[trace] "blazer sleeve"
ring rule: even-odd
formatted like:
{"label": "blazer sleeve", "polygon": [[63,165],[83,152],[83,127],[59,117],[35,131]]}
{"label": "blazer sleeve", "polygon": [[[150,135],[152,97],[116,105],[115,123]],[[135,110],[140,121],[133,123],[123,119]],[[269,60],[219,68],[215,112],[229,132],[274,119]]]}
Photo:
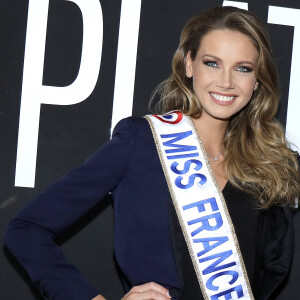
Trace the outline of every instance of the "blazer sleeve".
{"label": "blazer sleeve", "polygon": [[91,299],[100,293],[86,281],[78,269],[68,263],[61,250],[53,240],[57,236],[89,210],[109,192],[113,190],[121,181],[125,173],[135,146],[136,129],[132,118],[127,118],[118,123],[114,131],[113,138],[91,156],[80,166],[74,169],[52,185],[33,200],[11,220],[6,230],[4,240],[6,245],[28,273],[46,299],[68,299],[77,300]]}

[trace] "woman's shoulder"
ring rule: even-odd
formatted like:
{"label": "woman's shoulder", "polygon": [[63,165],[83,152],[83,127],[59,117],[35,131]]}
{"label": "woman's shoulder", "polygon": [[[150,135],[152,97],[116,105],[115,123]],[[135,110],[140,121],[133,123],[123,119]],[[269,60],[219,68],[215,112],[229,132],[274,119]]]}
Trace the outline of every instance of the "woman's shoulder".
{"label": "woman's shoulder", "polygon": [[135,136],[140,132],[151,130],[148,122],[145,117],[140,117],[130,116],[119,121],[116,125],[113,130],[113,137],[116,135],[123,135],[121,136],[127,137],[135,135]]}

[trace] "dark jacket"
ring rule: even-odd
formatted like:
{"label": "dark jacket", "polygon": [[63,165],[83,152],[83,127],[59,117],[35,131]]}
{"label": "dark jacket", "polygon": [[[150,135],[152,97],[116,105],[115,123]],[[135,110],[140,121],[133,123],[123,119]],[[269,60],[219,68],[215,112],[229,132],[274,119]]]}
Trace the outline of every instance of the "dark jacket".
{"label": "dark jacket", "polygon": [[[86,160],[84,164],[73,170],[56,182],[26,206],[9,224],[5,237],[5,243],[27,271],[35,283],[49,298],[81,300],[94,298],[99,292],[86,281],[78,270],[67,262],[59,247],[52,240],[90,209],[109,192],[113,194],[115,219],[115,256],[128,284],[125,289],[150,281],[154,281],[169,288],[181,289],[180,270],[177,270],[176,256],[172,244],[172,236],[169,219],[170,215],[170,196],[149,126],[145,119],[132,117],[122,121],[116,126],[112,139]],[[289,209],[285,207],[276,207],[263,214],[261,227],[262,231],[259,240],[261,259],[260,287],[258,299],[269,299],[271,294],[281,284],[288,273],[290,267],[293,249],[293,229]]]}

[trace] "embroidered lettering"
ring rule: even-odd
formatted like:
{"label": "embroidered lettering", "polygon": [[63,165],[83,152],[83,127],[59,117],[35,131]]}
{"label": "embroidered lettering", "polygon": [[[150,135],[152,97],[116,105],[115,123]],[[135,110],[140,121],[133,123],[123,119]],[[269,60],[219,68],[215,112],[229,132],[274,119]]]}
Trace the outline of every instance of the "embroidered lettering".
{"label": "embroidered lettering", "polygon": [[165,150],[165,153],[173,153],[182,152],[198,150],[196,146],[192,146],[176,144],[175,143],[181,140],[186,138],[191,135],[192,135],[192,131],[187,131],[185,132],[176,133],[170,134],[163,134],[162,133],[161,138],[165,139],[166,138],[172,138],[171,140],[163,142],[163,145],[167,147],[172,147],[177,149],[169,149]]}
{"label": "embroidered lettering", "polygon": [[183,178],[182,176],[178,176],[175,180],[175,185],[180,188],[182,189],[186,189],[190,188],[194,185],[195,181],[196,178],[200,178],[200,181],[198,183],[201,185],[205,184],[207,180],[206,177],[202,174],[201,174],[195,173],[197,174],[193,174],[188,177],[188,182],[187,184],[183,184],[182,182]]}
{"label": "embroidered lettering", "polygon": [[203,250],[197,253],[198,258],[199,257],[207,253],[213,249],[221,245],[229,240],[227,236],[223,236],[225,237],[215,237],[207,238],[193,239],[193,243],[202,243],[203,249]]}
{"label": "embroidered lettering", "polygon": [[204,258],[200,258],[199,261],[201,263],[217,258],[213,263],[203,270],[203,272],[202,272],[204,275],[216,272],[223,269],[228,268],[232,266],[236,265],[236,262],[233,262],[222,265],[218,265],[221,263],[233,254],[232,250],[228,250],[223,252],[208,256]]}
{"label": "embroidered lettering", "polygon": [[[218,229],[223,225],[223,221],[220,213],[218,212],[202,217],[198,218],[188,221],[188,225],[192,225],[200,222],[202,225],[198,228],[196,230],[192,231],[191,235],[192,237],[204,230],[209,231],[214,231]],[[211,225],[209,221],[210,220],[215,220],[215,225]]]}
{"label": "embroidered lettering", "polygon": [[186,174],[189,170],[191,165],[193,164],[197,165],[194,168],[194,170],[198,171],[202,168],[202,164],[199,160],[193,159],[192,160],[188,160],[184,162],[184,166],[182,170],[178,170],[177,166],[178,168],[179,163],[175,162],[172,163],[170,168],[171,168],[172,171],[177,174]]}
{"label": "embroidered lettering", "polygon": [[225,300],[229,300],[232,299],[232,295],[230,294],[235,291],[238,297],[238,298],[242,298],[244,295],[244,293],[241,285],[236,286],[226,291],[221,292],[215,295],[213,295],[211,296],[211,300],[216,300],[220,299],[220,297],[224,296]]}
{"label": "embroidered lettering", "polygon": [[[238,278],[239,277],[238,272],[229,270],[225,271],[223,271],[213,275],[208,279],[206,283],[206,287],[211,290],[216,291],[219,289],[219,286],[214,285],[213,283],[215,279],[221,276],[228,275],[232,277],[230,281],[228,283],[231,285],[236,282],[236,281]],[[224,282],[224,280],[222,277],[222,281]]]}
{"label": "embroidered lettering", "polygon": [[215,197],[213,197],[206,199],[202,200],[186,205],[183,206],[183,210],[189,209],[195,207],[197,207],[199,212],[207,211],[206,210],[204,204],[208,204],[209,203],[212,209],[212,211],[217,211],[219,210]]}

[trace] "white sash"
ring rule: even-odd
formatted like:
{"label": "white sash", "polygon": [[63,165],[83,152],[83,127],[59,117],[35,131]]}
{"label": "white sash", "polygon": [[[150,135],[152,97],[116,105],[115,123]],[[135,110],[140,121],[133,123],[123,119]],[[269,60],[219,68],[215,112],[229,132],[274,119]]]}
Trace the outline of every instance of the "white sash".
{"label": "white sash", "polygon": [[172,199],[189,251],[204,298],[213,300],[242,299],[254,299],[251,289],[233,225],[227,209],[226,203],[213,175],[206,153],[200,141],[196,130],[190,118],[178,111],[174,111],[164,115],[150,115],[146,116],[151,128]]}

